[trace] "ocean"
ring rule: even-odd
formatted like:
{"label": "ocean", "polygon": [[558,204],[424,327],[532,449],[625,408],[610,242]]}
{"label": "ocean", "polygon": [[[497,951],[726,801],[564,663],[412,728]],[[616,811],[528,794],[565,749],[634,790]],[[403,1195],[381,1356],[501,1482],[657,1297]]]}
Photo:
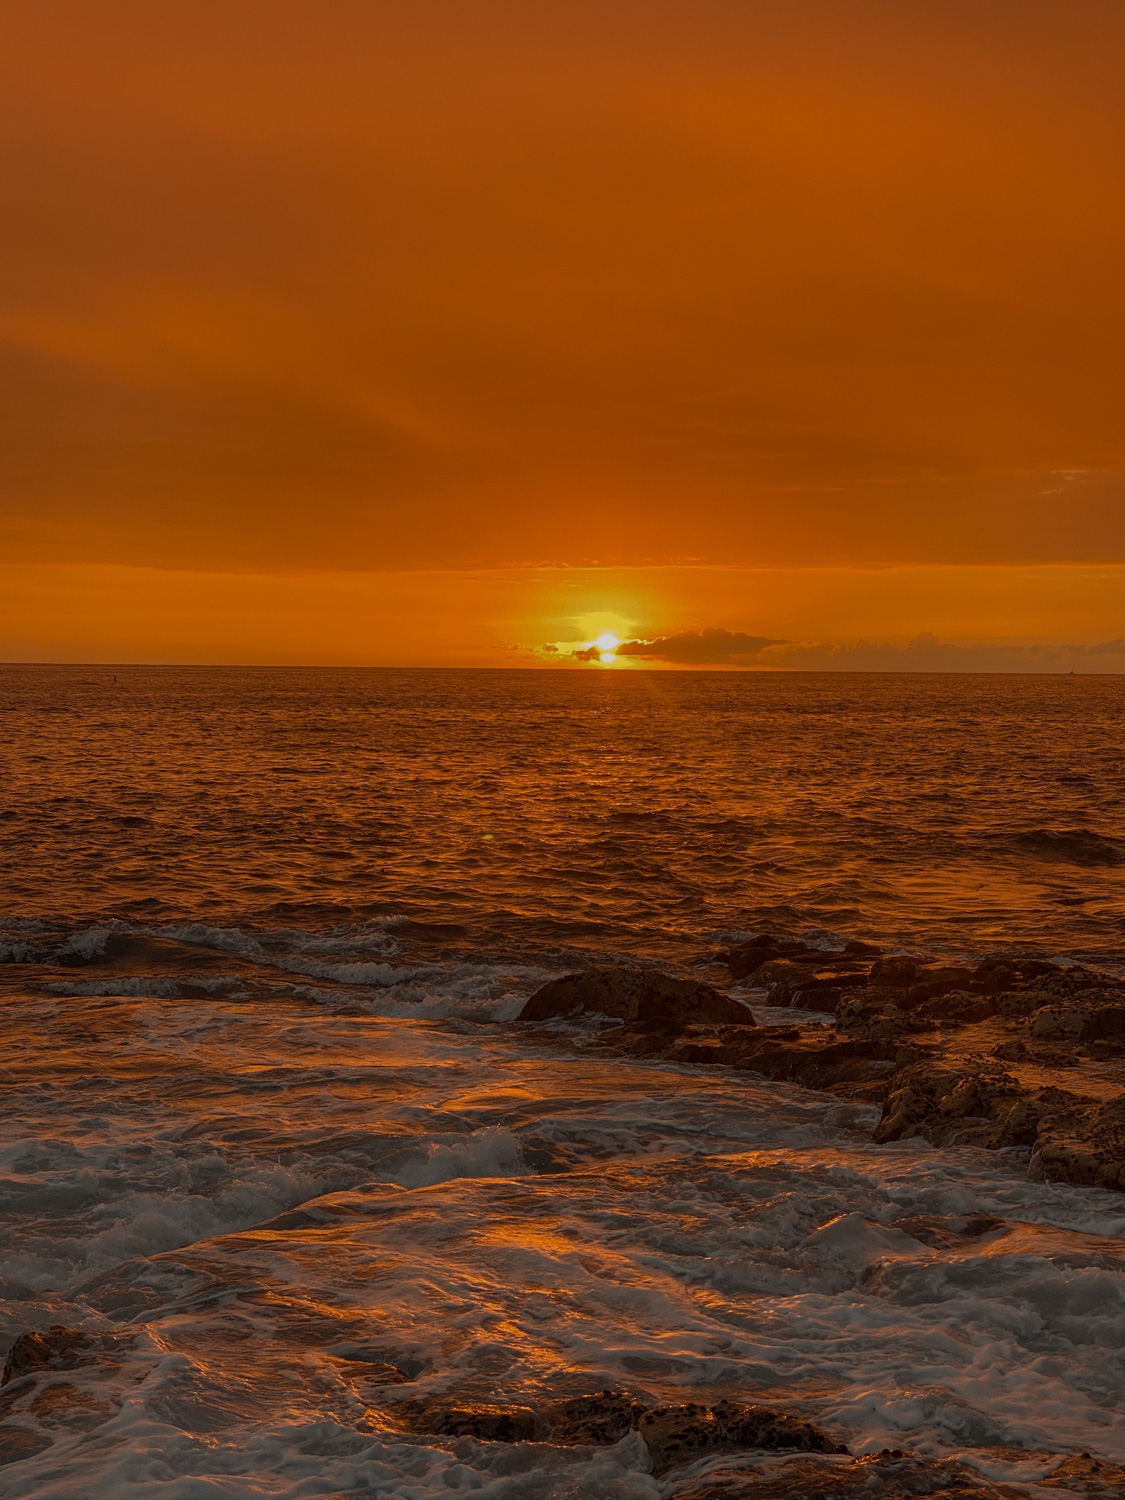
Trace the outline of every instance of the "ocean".
{"label": "ocean", "polygon": [[[29,667],[0,668],[0,982],[4,1073],[0,1348],[57,1324],[89,1334],[94,1354],[46,1383],[11,1382],[0,1394],[0,1495],[186,1500],[364,1494],[419,1500],[465,1490],[484,1500],[663,1500],[717,1461],[657,1475],[637,1431],[602,1447],[426,1434],[401,1416],[416,1402],[508,1404],[526,1410],[611,1387],[646,1403],[766,1402],[819,1424],[858,1455],[889,1448],[970,1461],[995,1482],[1035,1484],[1048,1454],[1087,1452],[1125,1462],[1125,1193],[1028,1177],[1028,1151],[871,1139],[880,1107],[740,1070],[615,1055],[594,1022],[531,1031],[515,1022],[526,997],[553,977],[597,963],[650,964],[723,987],[769,1026],[829,1024],[831,1015],[782,1008],[723,968],[728,946],[767,931],[831,954],[854,939],[933,964],[1036,958],[1125,976],[1125,677],[602,672]],[[981,1214],[1012,1228],[995,1243],[923,1247],[893,1225],[910,1215],[945,1221]]]}

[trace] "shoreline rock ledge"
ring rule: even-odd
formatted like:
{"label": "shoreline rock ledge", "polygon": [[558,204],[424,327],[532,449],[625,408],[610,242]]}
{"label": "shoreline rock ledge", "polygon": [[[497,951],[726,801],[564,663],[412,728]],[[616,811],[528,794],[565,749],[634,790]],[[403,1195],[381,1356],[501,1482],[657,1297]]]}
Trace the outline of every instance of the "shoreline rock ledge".
{"label": "shoreline rock ledge", "polygon": [[659,1030],[681,1030],[696,1023],[757,1027],[756,1020],[748,1007],[703,982],[672,976],[657,970],[614,964],[602,964],[549,981],[530,997],[516,1019],[524,1023],[596,1015]]}

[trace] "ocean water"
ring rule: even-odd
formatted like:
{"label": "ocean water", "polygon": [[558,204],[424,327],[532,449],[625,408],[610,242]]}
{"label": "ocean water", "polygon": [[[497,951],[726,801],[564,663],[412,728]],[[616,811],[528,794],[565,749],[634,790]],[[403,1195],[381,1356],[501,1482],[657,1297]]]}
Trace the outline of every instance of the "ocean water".
{"label": "ocean water", "polygon": [[[1025,1155],[871,1143],[877,1110],[726,1070],[625,1061],[600,1048],[596,1026],[531,1039],[509,1023],[539,983],[593,957],[649,960],[723,982],[715,954],[732,937],[769,929],[832,946],[855,936],[928,957],[1018,952],[1125,969],[1125,678],[47,668],[0,668],[0,986],[4,1081],[0,1168],[0,1342],[57,1323],[106,1335],[106,1358],[0,1410],[0,1496],[225,1497],[373,1494],[410,1500],[462,1491],[489,1499],[669,1497],[686,1476],[654,1477],[636,1434],[607,1450],[407,1436],[394,1408],[403,1399],[543,1402],[612,1385],[652,1401],[764,1400],[818,1421],[858,1453],[889,1446],[968,1455],[993,1476],[1029,1483],[1046,1472],[1045,1450],[1125,1458],[1125,1194],[1028,1181]],[[952,1226],[983,1212],[1006,1226],[978,1244],[938,1250],[907,1232],[920,1214]],[[398,1365],[410,1384],[380,1384],[380,1364]]]}

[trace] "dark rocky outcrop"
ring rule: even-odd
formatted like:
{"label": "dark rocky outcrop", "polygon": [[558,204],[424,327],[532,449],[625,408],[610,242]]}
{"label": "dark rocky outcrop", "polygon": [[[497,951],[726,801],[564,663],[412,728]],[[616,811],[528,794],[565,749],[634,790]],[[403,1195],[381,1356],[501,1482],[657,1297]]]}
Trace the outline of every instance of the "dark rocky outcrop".
{"label": "dark rocky outcrop", "polygon": [[1125,1493],[1125,1467],[1095,1458],[1087,1452],[1068,1458],[1039,1483],[1042,1488],[1056,1488],[1089,1497],[1113,1497],[1117,1500]]}
{"label": "dark rocky outcrop", "polygon": [[1115,1099],[1080,1110],[1048,1114],[1038,1121],[1031,1165],[1032,1174],[1049,1181],[1059,1181],[1125,1190],[1125,1093]]}
{"label": "dark rocky outcrop", "polygon": [[858,959],[877,957],[881,951],[876,945],[856,940],[849,940],[840,952],[831,954],[797,939],[788,939],[769,934],[761,934],[752,939],[732,944],[725,957],[733,979],[741,980],[757,973],[768,963],[778,960],[816,965],[835,960],[853,964]]}
{"label": "dark rocky outcrop", "polygon": [[551,1442],[567,1445],[596,1445],[616,1443],[636,1426],[648,1408],[625,1393],[608,1389],[595,1394],[569,1399],[550,1409],[547,1425]]}
{"label": "dark rocky outcrop", "polygon": [[1096,990],[1085,993],[1076,1003],[1046,1005],[1035,1012],[1030,1020],[1029,1033],[1037,1041],[1066,1041],[1087,1042],[1095,1040],[1125,1038],[1125,1005],[1119,995],[1107,990]]}
{"label": "dark rocky outcrop", "polygon": [[497,1442],[545,1441],[565,1445],[599,1445],[615,1443],[635,1429],[648,1445],[655,1474],[661,1475],[707,1455],[727,1452],[790,1451],[842,1454],[848,1451],[814,1425],[767,1407],[725,1401],[712,1408],[695,1404],[647,1406],[622,1391],[604,1391],[559,1402],[537,1411],[527,1406],[466,1403],[448,1405],[409,1403],[398,1409],[416,1432]]}
{"label": "dark rocky outcrop", "polygon": [[[1111,1071],[1094,1086],[1080,1072],[1084,1063],[1125,1064],[1125,982],[1086,968],[997,955],[970,965],[924,965],[911,956],[850,953],[826,954],[802,942],[764,936],[731,948],[732,972],[750,973],[770,1003],[831,1012],[836,1026],[755,1027],[749,1010],[707,985],[641,968],[605,965],[554,981],[528,1000],[520,1019],[533,1021],[555,1016],[607,1015],[623,1023],[597,1038],[598,1044],[652,1060],[731,1067],[884,1105],[875,1139],[887,1142],[920,1135],[938,1146],[1030,1147],[1032,1174],[1054,1180],[1125,1189],[1125,1092],[1106,1100]],[[1075,1090],[1044,1086],[1055,1071],[1069,1074]]]}
{"label": "dark rocky outcrop", "polygon": [[845,1036],[826,1026],[802,1026],[750,1029],[742,1027],[696,1026],[674,1033],[634,1024],[608,1032],[601,1038],[601,1044],[634,1055],[680,1063],[720,1065],[756,1072],[772,1079],[796,1082],[810,1088],[829,1089],[844,1088],[851,1097],[868,1097],[872,1087],[882,1096],[882,1082],[906,1056],[897,1041],[886,1042]]}
{"label": "dark rocky outcrop", "polygon": [[524,1406],[503,1406],[480,1403],[473,1403],[438,1408],[419,1414],[419,1425],[417,1430],[441,1436],[459,1437],[468,1436],[481,1441],[514,1443],[535,1440],[537,1432],[536,1414],[532,1408]]}
{"label": "dark rocky outcrop", "polygon": [[751,1027],[757,1025],[751,1012],[739,1002],[702,982],[670,976],[659,971],[624,965],[597,965],[583,972],[566,975],[549,982],[529,998],[517,1019],[526,1023],[584,1015],[600,1015],[625,1022],[676,1029],[699,1021]]}
{"label": "dark rocky outcrop", "polygon": [[910,1497],[949,1494],[952,1500],[1026,1500],[1027,1490],[993,1482],[966,1464],[953,1460],[926,1459],[892,1449],[857,1459],[800,1458],[752,1469],[711,1473],[673,1491],[673,1500],[853,1500],[906,1500]]}
{"label": "dark rocky outcrop", "polygon": [[727,1452],[795,1450],[822,1453],[847,1453],[845,1449],[818,1428],[767,1407],[724,1402],[712,1408],[691,1404],[661,1406],[644,1413],[636,1426],[650,1451],[654,1475],[658,1476],[712,1454]]}
{"label": "dark rocky outcrop", "polygon": [[983,1065],[956,1069],[928,1059],[907,1068],[892,1079],[875,1139],[882,1142],[920,1136],[938,1145],[1031,1146],[1031,1175],[1046,1180],[1125,1189],[1125,1093],[1105,1102],[1055,1087],[1027,1088],[1009,1074]]}
{"label": "dark rocky outcrop", "polygon": [[44,1332],[28,1331],[18,1336],[8,1353],[0,1386],[40,1370],[68,1370],[94,1363],[106,1352],[107,1341],[112,1343],[112,1336],[98,1335],[54,1325]]}

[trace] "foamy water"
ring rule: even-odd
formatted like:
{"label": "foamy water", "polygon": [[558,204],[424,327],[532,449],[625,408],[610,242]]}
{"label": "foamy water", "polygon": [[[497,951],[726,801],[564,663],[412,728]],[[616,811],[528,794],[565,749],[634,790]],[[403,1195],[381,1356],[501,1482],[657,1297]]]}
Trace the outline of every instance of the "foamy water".
{"label": "foamy water", "polygon": [[[1112,854],[1121,831],[1120,685],[1002,684],[997,722],[985,722],[981,684],[874,687],[873,729],[843,734],[833,716],[858,712],[863,685],[766,687],[709,678],[637,689],[625,708],[596,685],[494,684],[463,721],[466,687],[428,707],[413,676],[399,695],[358,673],[296,687],[270,673],[239,707],[227,675],[119,674],[141,706],[111,702],[105,673],[7,679],[11,789],[1,982],[5,1100],[1,1155],[3,1339],[56,1323],[114,1334],[113,1359],[58,1376],[74,1393],[0,1415],[42,1446],[0,1470],[0,1496],[228,1497],[372,1494],[390,1497],[667,1497],[686,1476],[656,1479],[637,1434],[606,1450],[406,1436],[395,1405],[422,1397],[528,1403],[614,1386],[651,1401],[762,1400],[816,1421],[859,1454],[889,1446],[968,1455],[992,1476],[1030,1483],[1049,1468],[1043,1449],[1125,1458],[1125,1194],[1028,1181],[1025,1155],[871,1143],[874,1108],[724,1070],[625,1061],[602,1046],[597,1024],[532,1038],[511,1024],[525,997],[552,974],[593,953],[628,952],[709,968],[721,931],[752,931],[764,912],[823,943],[899,932],[914,946],[965,952],[1004,946],[1120,957],[1120,868],[1076,863],[1016,842],[1028,830],[1089,826]],[[1069,804],[1062,764],[1101,788],[1086,817]],[[379,881],[369,838],[374,821],[400,829]],[[356,770],[360,721],[378,741],[381,770]],[[267,752],[302,784],[282,798],[262,769]],[[841,809],[867,799],[872,825],[859,833]],[[704,828],[738,826],[724,861]],[[364,1371],[395,1364],[411,1381],[387,1387]],[[744,992],[764,1023],[793,1020]],[[920,729],[887,771],[891,743]]]}

